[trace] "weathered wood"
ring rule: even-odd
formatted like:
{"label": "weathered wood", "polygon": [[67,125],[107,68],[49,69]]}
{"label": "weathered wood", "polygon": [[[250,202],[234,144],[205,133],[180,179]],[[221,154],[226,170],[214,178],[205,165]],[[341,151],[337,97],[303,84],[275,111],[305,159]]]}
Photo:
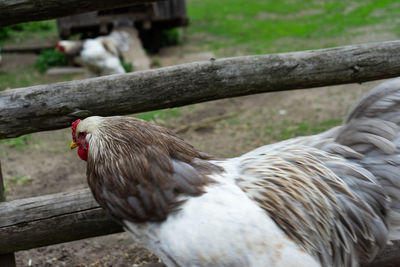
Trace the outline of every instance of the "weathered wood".
{"label": "weathered wood", "polygon": [[38,54],[44,49],[54,49],[56,45],[56,42],[48,42],[46,43],[37,44],[25,45],[6,45],[1,48],[1,52],[4,53],[34,53]]}
{"label": "weathered wood", "polygon": [[6,202],[0,204],[0,254],[70,241],[96,236],[114,233],[121,232],[122,228],[111,220],[107,214],[100,208],[93,198],[89,190],[81,190],[76,192],[62,193]]}
{"label": "weathered wood", "polygon": [[310,51],[219,59],[192,63],[157,69],[90,79],[22,88],[0,92],[0,139],[40,131],[68,127],[75,118],[82,118],[92,115],[109,115],[126,114],[164,108],[168,108],[218,99],[267,92],[324,86],[347,83],[353,83],[400,76],[400,40],[387,42],[355,45]]}
{"label": "weathered wood", "polygon": [[[122,231],[121,227],[113,222],[109,217],[98,205],[93,198],[89,189],[79,191],[49,195],[5,202],[0,204],[0,254],[70,241],[113,233]],[[394,246],[390,246],[383,251],[376,264],[362,265],[366,267],[379,266],[400,266],[390,264],[395,263],[399,263],[400,242],[395,242]]]}
{"label": "weathered wood", "polygon": [[161,0],[116,0],[112,1],[100,0],[88,0],[84,1],[78,0],[62,0],[64,1],[52,0],[41,1],[33,0],[0,0],[0,26],[4,26],[23,22],[49,19],[71,15],[93,11],[136,5],[159,1]]}
{"label": "weathered wood", "polygon": [[179,0],[168,0],[170,1],[166,1],[155,3],[153,4],[154,12],[152,19],[154,21],[165,21],[170,20],[174,18],[178,18],[183,20],[187,19],[186,10],[186,5],[185,1]]}
{"label": "weathered wood", "polygon": [[[0,253],[0,266],[5,267],[14,267],[16,266],[15,257],[14,253],[12,252],[4,254]],[[0,163],[0,202],[6,201],[5,200],[5,185],[3,179],[1,165],[1,161]]]}
{"label": "weathered wood", "polygon": [[0,254],[0,266],[3,267],[14,267],[16,266],[15,255],[14,253],[10,253],[6,254]]}
{"label": "weathered wood", "polygon": [[4,183],[2,174],[1,161],[0,163],[0,202],[6,201],[5,200],[5,183]]}
{"label": "weathered wood", "polygon": [[83,74],[86,72],[84,68],[82,67],[52,67],[47,70],[46,75],[57,75],[74,74]]}

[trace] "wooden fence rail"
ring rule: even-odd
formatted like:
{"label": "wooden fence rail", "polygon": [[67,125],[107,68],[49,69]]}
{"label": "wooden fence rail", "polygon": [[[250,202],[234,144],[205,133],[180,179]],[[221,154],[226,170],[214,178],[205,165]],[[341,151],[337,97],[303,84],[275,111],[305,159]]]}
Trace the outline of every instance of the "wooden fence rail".
{"label": "wooden fence rail", "polygon": [[71,15],[93,11],[136,5],[154,2],[163,0],[115,0],[111,1],[103,0],[87,0],[83,1],[79,0],[62,0],[64,1],[54,0],[39,1],[37,0],[0,0],[0,26],[5,26],[23,22],[32,21],[51,19]]}
{"label": "wooden fence rail", "polygon": [[68,127],[74,119],[95,115],[108,115],[127,114],[157,109],[174,107],[218,99],[266,92],[288,90],[367,81],[400,76],[400,41],[388,41],[388,42],[364,44],[308,51],[221,59],[198,62],[151,70],[97,78],[21,88],[0,92],[0,139],[18,136],[23,134],[46,130],[50,130]]}
{"label": "wooden fence rail", "polygon": [[73,192],[48,195],[23,199],[0,203],[0,254],[60,243],[70,241],[113,233],[121,232],[122,228],[111,220],[104,211],[97,203],[92,196],[90,191],[87,189]]}

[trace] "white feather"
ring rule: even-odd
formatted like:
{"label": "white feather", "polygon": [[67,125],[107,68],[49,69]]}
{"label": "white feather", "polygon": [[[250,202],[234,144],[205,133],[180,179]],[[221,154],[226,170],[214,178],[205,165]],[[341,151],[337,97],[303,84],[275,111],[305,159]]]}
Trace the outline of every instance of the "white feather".
{"label": "white feather", "polygon": [[88,68],[89,75],[93,76],[102,75],[109,75],[113,74],[126,73],[122,66],[118,57],[112,54],[106,49],[101,41],[101,37],[94,39],[88,39],[84,42],[82,51],[80,56],[82,64]]}
{"label": "white feather", "polygon": [[[158,255],[167,266],[275,266],[280,267],[321,266],[318,262],[287,237],[283,232],[254,201],[250,200],[245,194],[234,182],[230,177],[218,176],[211,177],[219,182],[206,188],[207,193],[199,197],[187,198],[185,203],[177,213],[170,215],[164,223],[154,223],[136,224],[124,221],[127,227],[127,231],[131,233],[134,239],[141,243]],[[225,169],[235,171],[235,158],[223,164]]]}

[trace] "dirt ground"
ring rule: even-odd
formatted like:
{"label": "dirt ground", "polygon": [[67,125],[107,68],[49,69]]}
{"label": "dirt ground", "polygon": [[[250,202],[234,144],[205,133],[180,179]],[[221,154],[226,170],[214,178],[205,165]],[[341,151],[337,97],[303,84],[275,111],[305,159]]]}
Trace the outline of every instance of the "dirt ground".
{"label": "dirt ground", "polygon": [[[299,123],[320,122],[332,119],[342,119],[350,108],[358,99],[381,81],[367,83],[263,94],[216,101],[188,106],[181,109],[181,115],[156,122],[178,131],[181,136],[201,150],[223,158],[235,156],[261,145],[277,141],[277,135],[274,131],[274,126],[295,125]],[[69,129],[31,134],[27,140],[27,146],[15,147],[9,144],[0,144],[0,158],[5,179],[10,181],[6,198],[10,200],[64,191],[72,191],[86,187],[85,174],[85,163],[78,158],[75,151],[70,150],[69,145],[71,134]],[[121,233],[24,251],[16,252],[17,266],[134,266],[148,262],[157,262],[157,258],[132,241],[126,233]],[[212,53],[187,54],[184,46],[165,49],[156,58],[163,66],[209,58]],[[375,39],[366,41],[384,41]],[[8,61],[6,55],[3,63]]]}

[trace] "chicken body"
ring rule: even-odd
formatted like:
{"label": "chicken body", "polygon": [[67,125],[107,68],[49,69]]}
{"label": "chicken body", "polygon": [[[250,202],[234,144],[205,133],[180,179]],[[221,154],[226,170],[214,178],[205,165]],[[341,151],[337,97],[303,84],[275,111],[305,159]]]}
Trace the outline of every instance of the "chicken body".
{"label": "chicken body", "polygon": [[71,41],[65,40],[57,42],[57,49],[63,52],[76,63],[85,67],[88,77],[92,77],[115,74],[125,73],[125,71],[121,64],[117,40],[120,40],[112,37],[114,35],[104,36],[93,39],[88,39],[81,41]]}
{"label": "chicken body", "polygon": [[126,231],[130,233],[135,241],[147,248],[158,256],[166,266],[225,266],[240,267],[244,266],[255,267],[265,266],[296,267],[302,266],[307,267],[314,267],[321,266],[318,261],[297,244],[288,238],[275,222],[267,216],[265,211],[246,195],[237,185],[231,174],[238,174],[231,162],[216,162],[219,166],[224,167],[227,172],[223,175],[218,175],[211,177],[218,183],[205,187],[206,194],[196,197],[181,197],[179,201],[185,201],[176,213],[171,214],[164,222],[133,223],[128,220],[123,221]]}
{"label": "chicken body", "polygon": [[140,243],[158,255],[167,266],[356,266],[362,261],[370,261],[391,240],[400,238],[400,79],[395,79],[382,84],[373,90],[356,105],[342,125],[317,135],[292,139],[258,148],[237,158],[218,159],[198,151],[169,130],[134,118],[122,117],[92,117],[74,123],[73,130],[74,145],[79,146],[78,154],[88,162],[87,176],[89,185],[97,201]]}

